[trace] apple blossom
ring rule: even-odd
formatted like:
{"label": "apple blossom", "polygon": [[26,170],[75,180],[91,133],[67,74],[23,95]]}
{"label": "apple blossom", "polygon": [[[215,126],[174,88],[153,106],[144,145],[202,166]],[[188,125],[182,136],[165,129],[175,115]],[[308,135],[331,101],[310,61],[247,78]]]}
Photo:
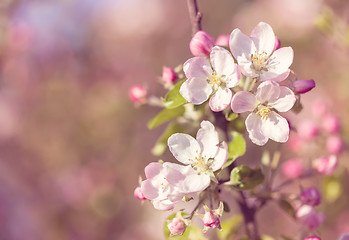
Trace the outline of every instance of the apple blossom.
{"label": "apple blossom", "polygon": [[140,187],[138,187],[134,190],[134,194],[135,198],[142,200],[146,200],[147,199],[144,195]]}
{"label": "apple blossom", "polygon": [[337,156],[333,155],[328,156],[330,157],[323,157],[315,159],[313,163],[314,168],[320,173],[326,175],[331,175],[336,169],[338,164],[338,160]]}
{"label": "apple blossom", "polygon": [[300,196],[301,201],[305,204],[312,206],[316,206],[320,204],[321,200],[321,195],[319,191],[316,187],[310,187],[304,190],[303,190]]}
{"label": "apple blossom", "polygon": [[279,38],[275,35],[275,42],[273,51],[275,51],[281,47],[281,42]]}
{"label": "apple blossom", "polygon": [[315,209],[314,207],[307,205],[303,205],[297,209],[296,212],[296,216],[299,222],[307,227],[312,230],[317,228],[323,223],[325,219],[325,215],[322,213],[318,213]]}
{"label": "apple blossom", "polygon": [[316,86],[315,81],[312,79],[308,79],[310,80],[297,80],[292,83],[293,89],[294,89],[296,93],[300,94],[304,94],[304,93],[308,92]]}
{"label": "apple blossom", "polygon": [[212,123],[208,121],[201,121],[201,127],[197,133],[196,139],[187,134],[181,133],[176,133],[169,137],[168,142],[169,149],[175,158],[182,163],[190,166],[198,173],[190,177],[190,184],[188,181],[188,193],[192,187],[203,186],[207,186],[209,185],[212,174],[223,166],[228,157],[228,151],[227,144],[224,142],[219,143],[218,135]]}
{"label": "apple blossom", "polygon": [[220,217],[221,217],[223,212],[224,206],[223,202],[220,202],[219,207],[215,210],[211,210],[208,206],[204,205],[205,214],[203,215],[203,219],[204,227],[203,232],[205,232],[210,228],[217,228],[220,230],[222,230],[220,223]]}
{"label": "apple blossom", "polygon": [[252,142],[260,146],[266,144],[269,138],[277,142],[285,142],[288,140],[289,132],[289,125],[287,120],[274,111],[274,109],[280,112],[287,112],[292,108],[296,100],[294,93],[288,87],[280,86],[276,82],[266,81],[259,85],[256,95],[249,92],[241,91],[234,95],[231,104],[232,112],[239,113],[250,111],[251,112],[246,119],[245,124],[250,138]]}
{"label": "apple blossom", "polygon": [[232,97],[232,92],[230,88],[237,86],[240,78],[240,73],[230,52],[223,48],[216,45],[212,50],[210,56],[211,63],[203,57],[195,57],[186,61],[183,66],[183,70],[188,80],[183,83],[180,89],[180,93],[187,101],[197,105],[201,104],[204,102],[212,95],[209,102],[210,107],[212,111],[222,111],[230,104]]}
{"label": "apple blossom", "polygon": [[254,78],[258,78],[263,81],[266,80],[282,81],[288,77],[290,71],[289,68],[293,61],[293,49],[290,47],[286,47],[280,48],[274,51],[275,41],[275,36],[271,26],[261,21],[252,31],[250,37],[242,33],[240,29],[233,30],[230,36],[230,48],[233,55],[237,61],[242,73],[246,76]]}
{"label": "apple blossom", "polygon": [[227,34],[221,34],[223,35],[219,35],[216,40],[216,43],[214,43],[218,46],[229,47],[229,40],[230,36]]}
{"label": "apple blossom", "polygon": [[162,76],[162,81],[166,84],[172,84],[176,81],[177,77],[177,76],[173,69],[169,67],[163,67]]}
{"label": "apple blossom", "polygon": [[302,159],[297,158],[293,158],[283,163],[281,170],[284,175],[285,176],[289,178],[297,178],[302,175],[304,171],[304,167],[302,163]]}
{"label": "apple blossom", "polygon": [[187,226],[185,222],[182,219],[178,218],[174,217],[171,222],[169,222],[167,226],[170,231],[170,236],[182,236],[185,231]]}
{"label": "apple blossom", "polygon": [[301,122],[298,128],[298,135],[304,140],[310,140],[317,136],[319,134],[319,130],[318,126],[312,121],[310,120],[306,120]]}
{"label": "apple blossom", "polygon": [[334,136],[329,136],[326,141],[326,147],[327,151],[331,154],[338,154],[343,150],[344,146],[343,140],[342,140],[340,136],[336,135],[332,135]]}
{"label": "apple blossom", "polygon": [[211,51],[214,46],[215,42],[213,37],[209,34],[203,31],[197,31],[191,40],[189,46],[191,52],[194,56],[199,57],[205,57],[209,56]]}
{"label": "apple blossom", "polygon": [[340,121],[338,117],[336,115],[332,114],[327,114],[322,120],[322,126],[325,131],[331,134],[336,133],[339,131],[340,127]]}
{"label": "apple blossom", "polygon": [[146,100],[147,91],[144,87],[139,85],[134,85],[136,86],[132,86],[129,90],[129,96],[131,100],[135,103],[144,103]]}

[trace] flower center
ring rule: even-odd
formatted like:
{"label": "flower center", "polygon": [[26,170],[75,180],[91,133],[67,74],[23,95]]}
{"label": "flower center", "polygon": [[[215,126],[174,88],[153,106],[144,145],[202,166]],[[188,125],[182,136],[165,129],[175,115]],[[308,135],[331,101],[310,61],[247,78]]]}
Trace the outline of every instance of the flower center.
{"label": "flower center", "polygon": [[273,111],[271,111],[271,107],[263,106],[265,105],[262,105],[258,106],[258,109],[257,114],[260,115],[263,120],[267,120],[269,118],[269,114]]}
{"label": "flower center", "polygon": [[189,159],[193,162],[192,165],[193,168],[200,173],[206,173],[210,169],[207,163],[206,156],[202,156],[202,153],[199,153],[197,152],[198,155],[195,158],[195,160]]}
{"label": "flower center", "polygon": [[160,184],[162,191],[164,191],[166,186],[168,185],[168,181],[167,181],[166,177],[163,177],[161,180],[161,184]]}
{"label": "flower center", "polygon": [[252,62],[252,66],[257,72],[266,71],[267,71],[266,65],[267,65],[269,58],[266,52],[258,53],[256,50],[255,52],[251,57]]}
{"label": "flower center", "polygon": [[211,74],[211,76],[207,78],[209,84],[211,84],[215,91],[216,90],[219,89],[217,88],[223,85],[224,83],[224,76],[218,76],[216,72],[214,70]]}

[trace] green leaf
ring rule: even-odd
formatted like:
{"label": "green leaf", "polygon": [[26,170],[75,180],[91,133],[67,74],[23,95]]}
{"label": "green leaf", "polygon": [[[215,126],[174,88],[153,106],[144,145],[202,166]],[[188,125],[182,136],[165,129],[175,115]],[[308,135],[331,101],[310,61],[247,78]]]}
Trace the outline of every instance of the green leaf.
{"label": "green leaf", "polygon": [[283,199],[282,199],[278,201],[278,204],[281,209],[282,209],[293,218],[295,218],[295,210],[293,206],[287,201]]}
{"label": "green leaf", "polygon": [[[168,228],[168,221],[165,221],[163,230],[164,232],[165,238],[168,240],[187,240],[189,239],[189,235],[191,230],[191,226],[187,226],[186,230],[185,231],[182,236],[174,236],[170,237],[170,230]],[[173,213],[166,219],[169,220],[173,220],[171,219],[175,218],[177,213]],[[189,216],[190,215],[186,213],[182,213],[182,216],[185,217]]]}
{"label": "green leaf", "polygon": [[219,231],[218,233],[218,237],[222,240],[228,240],[233,239],[234,235],[240,230],[240,223],[242,222],[243,218],[241,215],[235,215],[235,216],[229,219],[225,220],[221,222],[222,231]]}
{"label": "green leaf", "polygon": [[225,114],[225,117],[227,121],[232,121],[238,118],[239,115],[235,113],[229,113],[229,112]]}
{"label": "green leaf", "polygon": [[169,109],[172,109],[187,103],[187,102],[182,96],[179,91],[181,86],[187,79],[182,79],[184,80],[180,81],[174,85],[174,86],[166,95],[164,100],[163,101],[164,106]]}
{"label": "green leaf", "polygon": [[179,125],[175,123],[170,123],[166,129],[157,141],[153,148],[152,149],[152,154],[156,155],[154,156],[159,156],[163,154],[167,148],[167,141],[170,136],[175,133],[183,132],[184,130],[184,128]]}
{"label": "green leaf", "polygon": [[223,167],[224,168],[228,167],[231,164],[239,157],[245,154],[246,150],[246,143],[242,134],[234,131],[231,132],[232,137],[232,141],[228,142],[228,149],[229,153],[228,160]]}
{"label": "green leaf", "polygon": [[264,176],[260,168],[258,166],[256,169],[252,169],[247,166],[243,165],[239,165],[241,166],[236,167],[231,171],[230,180],[230,181],[225,184],[232,185],[237,188],[241,190],[245,190],[252,189],[263,182],[264,180]]}
{"label": "green leaf", "polygon": [[148,122],[148,128],[151,129],[152,129],[170,120],[180,116],[184,114],[185,110],[184,106],[182,106],[172,109],[165,109],[163,110],[152,119]]}
{"label": "green leaf", "polygon": [[341,196],[342,192],[342,185],[341,180],[334,176],[329,176],[324,179],[323,187],[324,189],[324,195],[327,202],[332,203],[334,202]]}
{"label": "green leaf", "polygon": [[199,227],[195,225],[191,225],[190,227],[191,227],[188,239],[191,240],[208,240],[208,239],[203,232]]}

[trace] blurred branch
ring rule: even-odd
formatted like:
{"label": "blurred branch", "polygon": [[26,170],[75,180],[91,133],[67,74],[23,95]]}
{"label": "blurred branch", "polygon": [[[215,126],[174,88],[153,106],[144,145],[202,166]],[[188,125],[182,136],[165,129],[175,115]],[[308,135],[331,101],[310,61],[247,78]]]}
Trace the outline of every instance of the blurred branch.
{"label": "blurred branch", "polygon": [[199,12],[198,7],[197,0],[187,0],[187,4],[192,27],[192,35],[193,35],[197,32],[201,30],[202,30],[201,24],[202,14]]}

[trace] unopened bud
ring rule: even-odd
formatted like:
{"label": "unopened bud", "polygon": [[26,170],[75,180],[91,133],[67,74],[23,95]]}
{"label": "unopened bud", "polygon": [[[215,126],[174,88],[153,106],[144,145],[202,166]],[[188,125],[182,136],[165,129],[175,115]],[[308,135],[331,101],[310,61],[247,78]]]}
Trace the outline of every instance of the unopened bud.
{"label": "unopened bud", "polygon": [[301,207],[296,210],[296,216],[299,222],[301,223],[310,229],[312,229],[312,230],[317,228],[323,223],[325,219],[325,215],[322,213],[318,213],[312,206],[306,205],[302,205]]}
{"label": "unopened bud", "polygon": [[206,212],[204,215],[203,220],[204,226],[211,228],[220,228],[220,219],[218,215],[212,212]]}
{"label": "unopened bud", "polygon": [[179,235],[180,237],[185,231],[187,226],[183,220],[179,218],[173,218],[171,222],[169,223],[168,224],[168,228],[170,231],[170,236],[175,236]]}
{"label": "unopened bud", "polygon": [[275,51],[281,47],[281,43],[280,39],[276,36],[275,35],[275,39],[274,50],[272,51]]}
{"label": "unopened bud", "polygon": [[132,86],[129,91],[129,96],[131,100],[135,103],[144,103],[146,100],[147,91],[143,86],[135,85],[136,86]]}
{"label": "unopened bud", "polygon": [[301,201],[305,204],[312,206],[316,206],[320,204],[321,200],[321,195],[317,188],[315,187],[310,187],[304,190],[303,190],[300,196]]}
{"label": "unopened bud", "polygon": [[177,76],[173,69],[169,67],[164,67],[162,73],[162,81],[166,84],[172,84],[176,81],[177,77]]}
{"label": "unopened bud", "polygon": [[134,190],[134,194],[135,198],[142,200],[146,200],[147,199],[144,195],[140,187],[138,187]]}
{"label": "unopened bud", "polygon": [[215,45],[220,46],[227,47],[229,46],[229,42],[230,36],[227,34],[224,34],[220,35],[217,37]]}
{"label": "unopened bud", "polygon": [[321,238],[316,236],[310,236],[304,239],[305,240],[321,240]]}
{"label": "unopened bud", "polygon": [[190,43],[189,47],[192,54],[197,57],[204,57],[209,56],[212,49],[214,45],[214,38],[209,34],[203,31],[198,31],[193,37]]}
{"label": "unopened bud", "polygon": [[302,139],[306,140],[310,140],[317,136],[319,132],[319,129],[315,123],[309,120],[308,120],[301,122],[301,123],[298,128],[298,134]]}
{"label": "unopened bud", "polygon": [[308,92],[316,86],[315,81],[312,79],[308,79],[310,80],[297,80],[292,83],[292,85],[296,93],[301,94]]}
{"label": "unopened bud", "polygon": [[338,163],[338,158],[334,155],[330,155],[332,156],[319,158],[314,160],[313,165],[316,170],[320,173],[326,175],[330,175],[336,170]]}
{"label": "unopened bud", "polygon": [[287,177],[290,178],[296,178],[302,175],[304,171],[304,167],[302,163],[301,164],[302,159],[295,158],[289,160],[284,163],[283,164],[281,169],[283,174]]}
{"label": "unopened bud", "polygon": [[343,142],[340,136],[334,135],[329,137],[328,137],[326,141],[326,147],[327,151],[331,154],[338,154],[343,150],[344,146]]}
{"label": "unopened bud", "polygon": [[339,131],[340,127],[340,121],[338,117],[333,114],[328,114],[323,118],[322,125],[323,129],[327,132],[331,134],[336,133]]}

